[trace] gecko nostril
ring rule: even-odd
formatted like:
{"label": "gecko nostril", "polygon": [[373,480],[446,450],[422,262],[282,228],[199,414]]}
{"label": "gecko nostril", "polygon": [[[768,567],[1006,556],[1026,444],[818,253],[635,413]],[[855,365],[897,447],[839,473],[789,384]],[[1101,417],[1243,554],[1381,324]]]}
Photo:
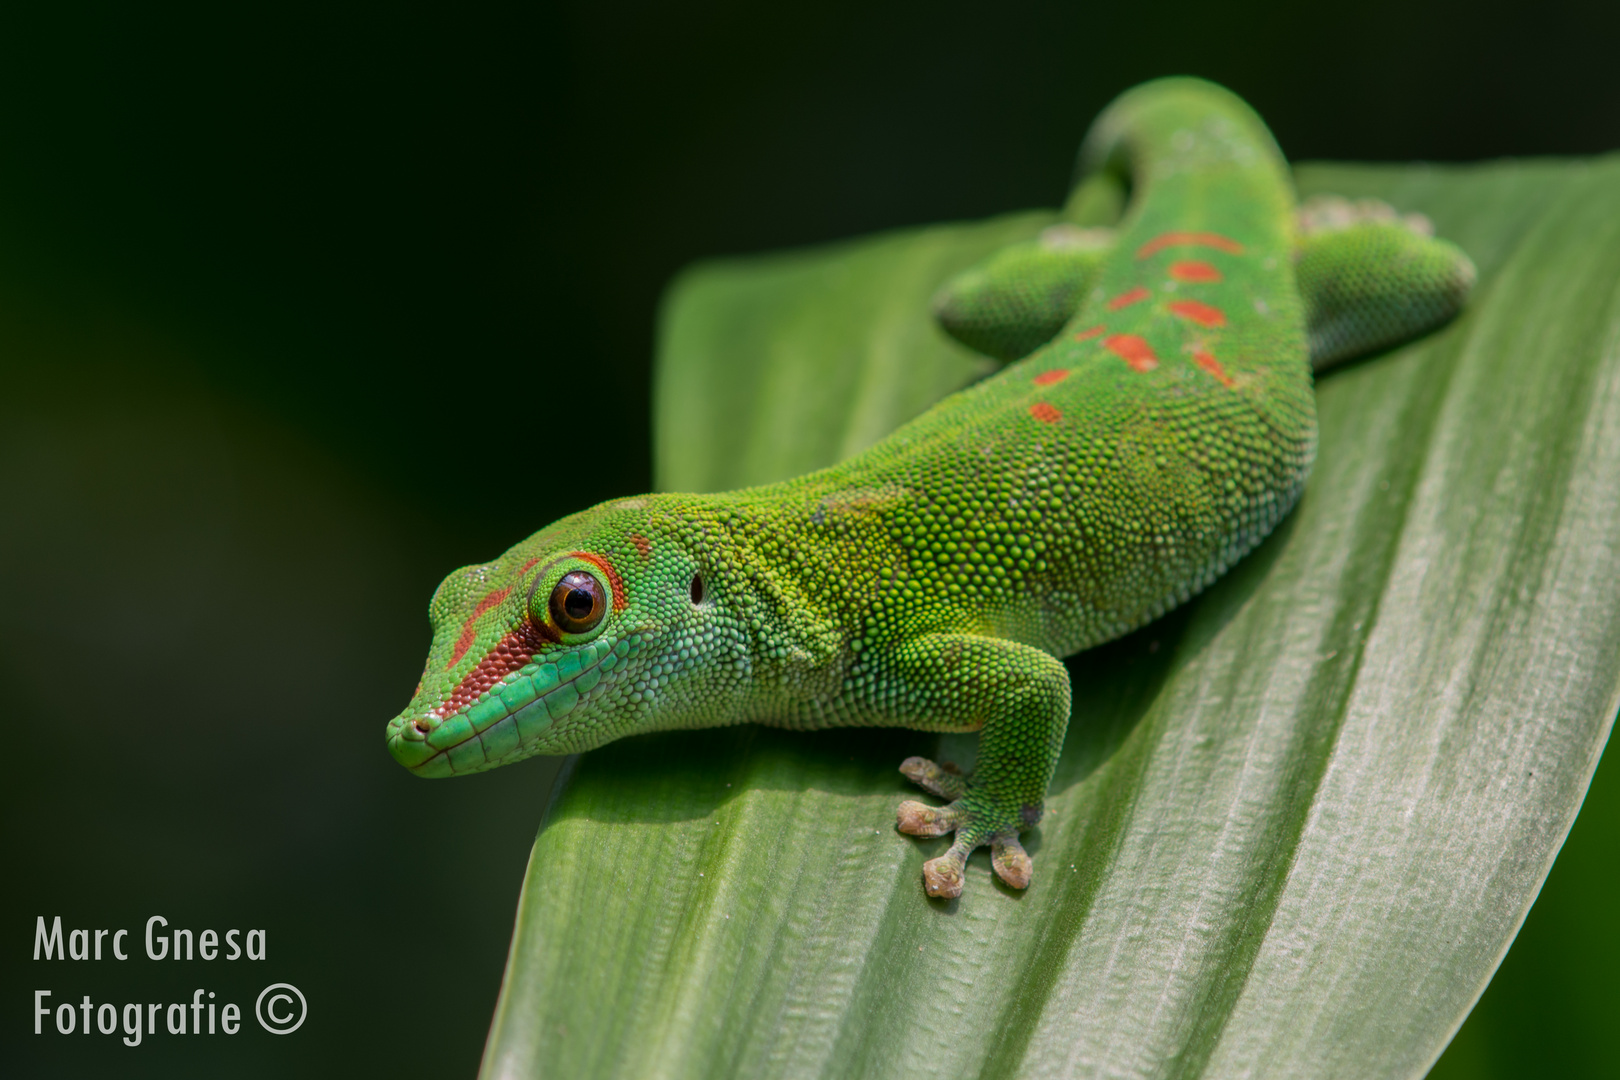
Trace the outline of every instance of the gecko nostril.
{"label": "gecko nostril", "polygon": [[415,727],[419,732],[426,733],[431,729],[425,719],[419,719],[414,722]]}

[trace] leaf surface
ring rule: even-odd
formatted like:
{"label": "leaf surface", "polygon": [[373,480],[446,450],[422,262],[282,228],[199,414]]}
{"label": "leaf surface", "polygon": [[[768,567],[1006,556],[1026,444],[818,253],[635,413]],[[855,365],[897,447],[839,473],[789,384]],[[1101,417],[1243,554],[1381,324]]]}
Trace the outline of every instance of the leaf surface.
{"label": "leaf surface", "polygon": [[[631,738],[581,757],[557,789],[531,858],[483,1073],[491,1077],[1420,1076],[1428,1069],[1484,987],[1524,918],[1580,805],[1620,701],[1620,158],[1453,167],[1302,166],[1301,191],[1376,196],[1427,215],[1478,262],[1482,282],[1467,313],[1441,332],[1321,379],[1319,460],[1303,501],[1272,538],[1201,597],[1142,631],[1069,660],[1076,706],[1042,826],[1028,837],[1037,877],[1023,896],[992,882],[985,852],[974,855],[960,901],[928,901],[919,867],[947,844],[898,835],[893,807],[913,795],[895,769],[910,753],[972,761],[973,739],[896,730],[789,733],[752,727]],[[945,278],[1002,244],[1034,235],[1054,215],[1027,212],[981,223],[921,228],[786,254],[710,263],[686,273],[669,294],[658,366],[655,475],[664,490],[718,490],[785,477],[844,458],[988,369],[929,325],[928,298]]]}

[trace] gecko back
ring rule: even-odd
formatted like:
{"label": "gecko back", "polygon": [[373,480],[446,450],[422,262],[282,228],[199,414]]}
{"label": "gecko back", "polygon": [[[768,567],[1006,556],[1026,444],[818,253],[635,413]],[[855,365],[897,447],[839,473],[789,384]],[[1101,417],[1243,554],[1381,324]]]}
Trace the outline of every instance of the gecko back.
{"label": "gecko back", "polygon": [[[1110,249],[1095,267],[1075,314],[1049,345],[990,379],[946,400],[866,453],[830,471],[838,483],[906,489],[916,501],[900,530],[922,528],[927,543],[902,531],[917,607],[986,623],[988,629],[1063,656],[1127,632],[1203,588],[1264,536],[1297,500],[1315,450],[1315,416],[1303,308],[1295,285],[1291,186],[1284,161],[1258,116],[1231,93],[1196,79],[1150,82],[1122,96],[1097,120],[1081,154],[1089,169],[1127,179],[1133,196]],[[934,545],[962,521],[985,535],[980,559],[941,558]],[[942,476],[971,476],[972,504],[966,506]],[[979,596],[987,572],[1012,574],[1016,589],[990,588]],[[1009,562],[995,558],[998,547],[1038,555]],[[965,592],[975,610],[959,612],[953,598]]]}

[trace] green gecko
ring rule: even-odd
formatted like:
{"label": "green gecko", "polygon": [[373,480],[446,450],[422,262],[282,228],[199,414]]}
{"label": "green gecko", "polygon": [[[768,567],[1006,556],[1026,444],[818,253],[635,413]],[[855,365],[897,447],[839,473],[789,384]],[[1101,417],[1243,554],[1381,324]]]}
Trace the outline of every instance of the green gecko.
{"label": "green gecko", "polygon": [[1204,81],[1166,78],[1126,92],[1097,119],[1081,150],[1083,183],[1068,207],[1072,221],[1131,196],[1114,230],[1062,228],[996,257],[946,288],[938,312],[950,331],[1002,359],[1034,353],[943,401],[859,455],[790,481],[714,495],[660,494],[611,501],[559,520],[489,562],[452,572],[430,601],[433,643],[414,699],[386,730],[393,756],[422,777],[470,773],[540,754],[573,754],[636,733],[752,722],[798,729],[875,725],[981,734],[972,775],[914,756],[900,771],[948,804],[900,803],[898,828],[915,836],[955,835],[948,851],[923,865],[925,889],[936,898],[960,895],[967,855],[988,843],[995,873],[1012,888],[1028,887],[1033,867],[1019,834],[1037,824],[1070,716],[1071,682],[1060,658],[1125,634],[1199,592],[1261,540],[1298,499],[1317,445],[1311,355],[1320,363],[1403,339],[1451,317],[1468,293],[1474,270],[1463,253],[1383,211],[1329,201],[1297,218],[1286,164],[1260,119],[1233,94]]}

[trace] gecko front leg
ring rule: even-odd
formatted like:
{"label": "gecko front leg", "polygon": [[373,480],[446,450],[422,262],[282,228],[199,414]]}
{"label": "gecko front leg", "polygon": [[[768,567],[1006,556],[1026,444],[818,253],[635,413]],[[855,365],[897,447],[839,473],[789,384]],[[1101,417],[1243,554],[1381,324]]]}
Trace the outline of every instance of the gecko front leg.
{"label": "gecko front leg", "polygon": [[914,836],[956,835],[950,850],[924,865],[925,886],[930,896],[953,897],[961,895],[965,860],[975,848],[989,843],[996,874],[1014,889],[1028,886],[1033,866],[1018,837],[1041,819],[1047,787],[1062,747],[1070,710],[1070,684],[1063,663],[1036,648],[1006,639],[959,633],[932,633],[906,640],[880,668],[879,693],[889,690],[905,717],[894,721],[910,727],[942,731],[981,730],[976,769],[964,777],[917,756],[900,766],[906,777],[951,802],[940,808],[907,799],[898,809],[898,829]]}

